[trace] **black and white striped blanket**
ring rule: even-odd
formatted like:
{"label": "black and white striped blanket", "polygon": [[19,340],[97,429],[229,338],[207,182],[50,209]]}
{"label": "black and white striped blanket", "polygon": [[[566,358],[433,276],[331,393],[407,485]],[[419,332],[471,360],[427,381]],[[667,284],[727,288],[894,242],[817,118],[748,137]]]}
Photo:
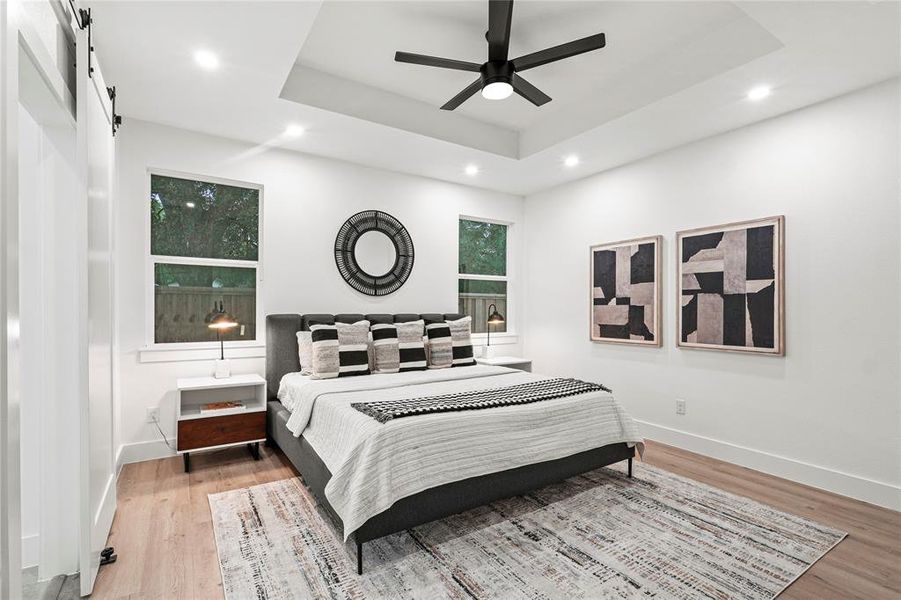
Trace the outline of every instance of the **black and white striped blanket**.
{"label": "black and white striped blanket", "polygon": [[398,418],[435,413],[481,409],[524,404],[600,391],[610,392],[611,390],[603,385],[570,378],[555,378],[510,386],[454,393],[418,398],[409,398],[386,401],[353,403],[352,407],[382,423]]}

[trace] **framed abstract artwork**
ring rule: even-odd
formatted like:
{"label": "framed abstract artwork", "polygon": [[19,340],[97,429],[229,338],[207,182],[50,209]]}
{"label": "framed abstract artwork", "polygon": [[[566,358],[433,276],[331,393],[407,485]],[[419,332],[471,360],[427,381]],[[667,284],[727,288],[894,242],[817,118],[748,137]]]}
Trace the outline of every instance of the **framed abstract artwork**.
{"label": "framed abstract artwork", "polygon": [[680,232],[676,233],[677,287],[677,345],[681,347],[734,351],[782,356],[784,351],[784,216],[768,218]]}
{"label": "framed abstract artwork", "polygon": [[590,250],[591,282],[590,337],[592,341],[654,346],[660,346],[661,297],[660,292],[660,256],[662,240],[660,236],[649,237],[591,246]]}

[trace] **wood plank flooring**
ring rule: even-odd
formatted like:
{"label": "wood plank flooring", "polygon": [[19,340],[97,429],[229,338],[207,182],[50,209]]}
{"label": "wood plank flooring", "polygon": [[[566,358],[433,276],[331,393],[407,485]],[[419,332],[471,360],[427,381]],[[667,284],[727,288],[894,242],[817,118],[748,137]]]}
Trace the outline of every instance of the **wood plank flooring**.
{"label": "wood plank flooring", "polygon": [[[160,599],[193,599],[202,600],[222,598],[220,575],[207,495],[296,476],[290,463],[276,448],[261,448],[263,460],[253,461],[244,447],[192,455],[192,473],[184,474],[180,457],[125,465],[118,481],[119,502],[108,545],[114,546],[119,557],[117,563],[101,568],[92,598],[141,600]],[[901,513],[888,510],[650,441],[644,458],[648,463],[695,480],[754,499],[790,513],[804,516],[848,532],[849,536],[781,594],[780,599],[901,599]]]}

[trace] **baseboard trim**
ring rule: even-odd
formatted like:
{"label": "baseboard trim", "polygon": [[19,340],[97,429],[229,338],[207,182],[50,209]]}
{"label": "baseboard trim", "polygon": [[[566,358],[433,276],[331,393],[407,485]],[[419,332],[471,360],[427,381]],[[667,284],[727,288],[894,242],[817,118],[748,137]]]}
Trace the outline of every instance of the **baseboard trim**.
{"label": "baseboard trim", "polygon": [[[117,459],[117,471],[121,471],[122,465],[175,456],[176,452],[161,439],[127,444],[123,444],[120,448]],[[175,442],[174,437],[167,440],[170,445],[174,448]]]}
{"label": "baseboard trim", "polygon": [[831,492],[901,512],[901,486],[863,477],[719,440],[637,419],[644,437],[673,446]]}
{"label": "baseboard trim", "polygon": [[23,569],[33,568],[38,566],[40,549],[39,542],[39,537],[38,533],[33,535],[25,536],[22,537],[21,557],[21,565]]}

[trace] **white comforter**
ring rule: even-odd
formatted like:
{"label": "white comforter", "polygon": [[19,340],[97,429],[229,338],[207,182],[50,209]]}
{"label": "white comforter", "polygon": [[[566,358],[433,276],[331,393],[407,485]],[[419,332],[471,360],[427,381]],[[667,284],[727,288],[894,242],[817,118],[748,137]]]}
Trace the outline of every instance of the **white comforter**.
{"label": "white comforter", "polygon": [[303,434],[333,475],[325,489],[326,497],[343,522],[345,539],[373,516],[389,508],[395,501],[430,488],[468,478],[567,456],[609,444],[624,442],[643,446],[637,425],[609,393],[599,392],[514,406],[404,417],[382,424],[351,407],[351,403],[427,396],[485,388],[502,387],[544,379],[548,377],[501,367],[473,367],[319,380],[293,373],[283,376],[277,397],[291,413],[287,425],[296,438]]}

